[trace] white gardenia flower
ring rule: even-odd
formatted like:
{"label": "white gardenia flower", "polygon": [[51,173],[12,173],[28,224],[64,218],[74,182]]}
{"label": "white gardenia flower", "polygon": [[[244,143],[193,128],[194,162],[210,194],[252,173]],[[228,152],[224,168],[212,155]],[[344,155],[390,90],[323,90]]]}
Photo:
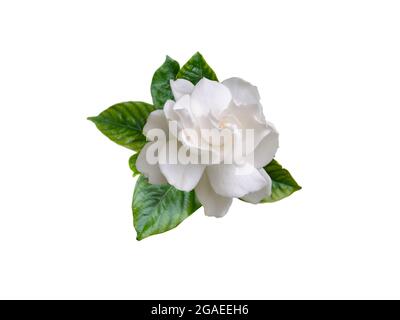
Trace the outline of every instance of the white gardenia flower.
{"label": "white gardenia flower", "polygon": [[[271,179],[263,168],[273,159],[278,148],[278,133],[272,124],[265,120],[260,102],[260,98],[257,88],[249,83],[239,78],[230,78],[221,83],[203,78],[195,85],[185,79],[171,80],[171,87],[175,101],[169,100],[165,103],[163,110],[153,111],[149,116],[143,131],[148,141],[137,158],[136,167],[153,184],[162,184],[169,183],[179,190],[190,191],[194,189],[198,199],[203,206],[206,215],[210,216],[221,217],[226,214],[234,198],[240,198],[252,203],[258,203],[265,197],[271,194]],[[205,128],[219,132],[223,130],[232,132],[232,136],[242,142],[240,151],[244,156],[242,163],[229,162],[224,152],[228,147],[227,142],[221,144],[221,140],[214,140],[204,134]],[[161,161],[161,155],[170,152],[173,140],[177,141],[178,146],[202,155],[206,152],[212,160],[186,163]],[[149,160],[149,151],[157,145],[158,152],[152,154],[159,160],[155,163]],[[155,128],[165,134],[166,140],[159,140],[154,137]],[[252,132],[252,139],[250,144],[244,137],[245,130]],[[198,139],[194,141],[192,137],[193,132],[197,134]],[[171,131],[172,123],[177,128],[176,132]],[[217,162],[213,157],[217,156]]]}

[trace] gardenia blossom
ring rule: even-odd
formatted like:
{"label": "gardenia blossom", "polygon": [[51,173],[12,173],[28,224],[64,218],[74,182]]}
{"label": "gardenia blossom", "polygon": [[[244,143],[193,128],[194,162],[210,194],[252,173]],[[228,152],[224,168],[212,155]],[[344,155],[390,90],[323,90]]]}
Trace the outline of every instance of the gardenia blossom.
{"label": "gardenia blossom", "polygon": [[[239,198],[252,203],[257,203],[271,194],[271,179],[263,168],[273,159],[278,148],[278,133],[273,125],[265,120],[257,88],[249,83],[239,78],[230,78],[221,83],[203,78],[195,85],[185,79],[180,79],[170,82],[174,100],[168,100],[165,104],[163,110],[153,111],[149,116],[143,132],[149,142],[142,149],[137,159],[136,167],[148,180],[152,184],[169,184],[182,191],[189,191],[194,190],[198,199],[203,206],[206,216],[222,217],[226,214],[234,198]],[[212,139],[204,134],[206,128],[215,132],[229,131],[238,142],[244,160],[240,163],[229,161],[226,157],[228,145],[219,139]],[[180,147],[193,152],[198,155],[211,155],[210,160],[205,162],[188,163],[161,161],[161,155],[168,154],[170,160],[173,140],[179,149]],[[158,130],[165,134],[165,140],[156,139],[154,133]],[[245,136],[244,132],[252,132],[251,144]],[[149,153],[156,157],[156,162],[150,160]],[[154,154],[154,148],[157,144],[158,151]],[[176,128],[176,132],[171,131],[172,125]]]}

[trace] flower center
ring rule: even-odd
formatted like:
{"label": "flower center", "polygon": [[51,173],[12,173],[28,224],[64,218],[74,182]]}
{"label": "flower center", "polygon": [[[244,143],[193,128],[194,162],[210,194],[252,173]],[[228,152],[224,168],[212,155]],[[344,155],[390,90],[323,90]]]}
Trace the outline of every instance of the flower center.
{"label": "flower center", "polygon": [[226,116],[219,120],[217,125],[218,129],[229,129],[233,131],[237,130],[239,127],[235,118],[236,117],[230,116]]}

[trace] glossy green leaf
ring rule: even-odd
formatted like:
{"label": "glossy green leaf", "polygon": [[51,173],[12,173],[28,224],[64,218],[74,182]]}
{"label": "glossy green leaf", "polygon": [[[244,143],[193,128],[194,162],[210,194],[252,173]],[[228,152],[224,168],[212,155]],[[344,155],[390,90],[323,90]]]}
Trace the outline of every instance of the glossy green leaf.
{"label": "glossy green leaf", "polygon": [[139,174],[140,174],[140,173],[137,168],[136,165],[137,158],[139,154],[139,153],[140,152],[136,153],[130,157],[129,162],[129,166],[133,173],[133,176],[135,176]]}
{"label": "glossy green leaf", "polygon": [[197,84],[203,77],[207,78],[211,80],[218,81],[217,77],[215,73],[212,69],[207,63],[201,54],[198,52],[192,56],[188,62],[180,69],[176,77],[177,78],[182,78],[190,81],[194,84]]}
{"label": "glossy green leaf", "polygon": [[144,126],[150,113],[155,110],[154,106],[143,102],[124,102],[113,105],[95,117],[90,117],[87,119],[94,122],[97,127],[103,134],[116,143],[120,145],[136,151],[140,150],[146,142],[146,139],[142,132]]}
{"label": "glossy green leaf", "polygon": [[264,198],[261,202],[265,203],[268,202],[273,202],[278,201],[289,196],[293,193],[301,189],[301,186],[297,184],[297,183],[291,175],[288,170],[285,169],[274,159],[266,166],[264,168],[272,180],[272,193],[270,197]]}
{"label": "glossy green leaf", "polygon": [[153,76],[151,84],[151,93],[154,105],[158,108],[163,108],[166,101],[173,98],[173,96],[170,85],[170,80],[172,79],[174,80],[180,68],[179,63],[168,56],[167,56],[165,61],[156,71]]}
{"label": "glossy green leaf", "polygon": [[137,239],[141,240],[149,236],[165,232],[174,228],[201,206],[196,199],[194,191],[188,192],[179,191],[170,185],[157,185],[149,184],[147,180],[144,176],[140,175],[135,187],[133,198],[132,206],[134,221],[134,225],[137,232]]}

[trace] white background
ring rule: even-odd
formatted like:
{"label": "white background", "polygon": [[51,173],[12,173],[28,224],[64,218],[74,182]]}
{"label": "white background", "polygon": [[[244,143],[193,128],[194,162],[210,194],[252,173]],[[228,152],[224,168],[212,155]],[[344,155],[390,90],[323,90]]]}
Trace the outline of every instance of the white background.
{"label": "white background", "polygon": [[[400,298],[400,150],[400,5],[398,1],[215,1],[16,1],[1,1],[0,8],[0,154],[0,298],[210,298],[305,298]],[[224,219],[206,218],[201,209],[172,231],[137,242],[132,224],[131,201],[134,184],[127,162],[131,152],[109,141],[85,117],[95,115],[114,103],[129,100],[150,101],[149,85],[153,73],[167,54],[183,63],[198,49],[221,78],[239,76],[259,86],[266,117],[276,125],[281,134],[277,159],[290,170],[304,189],[282,202],[256,206],[236,201]]]}

